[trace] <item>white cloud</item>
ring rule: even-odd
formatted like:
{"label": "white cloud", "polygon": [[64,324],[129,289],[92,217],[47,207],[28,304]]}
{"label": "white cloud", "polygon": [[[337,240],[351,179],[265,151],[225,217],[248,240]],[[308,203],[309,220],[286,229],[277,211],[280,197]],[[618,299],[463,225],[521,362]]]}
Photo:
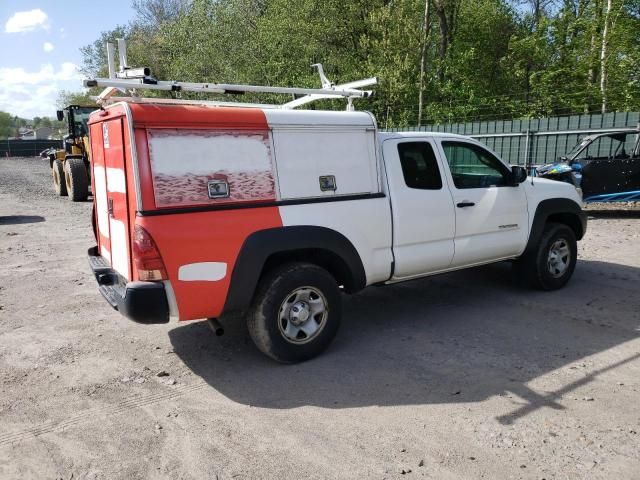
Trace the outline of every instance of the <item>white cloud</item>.
{"label": "white cloud", "polygon": [[57,68],[50,64],[43,65],[39,71],[28,71],[22,68],[0,68],[0,110],[22,117],[29,118],[36,116],[47,116],[51,117],[55,115],[57,95],[60,90],[80,90],[82,77],[78,70],[76,65],[70,62],[64,62]]}
{"label": "white cloud", "polygon": [[45,42],[43,45],[43,50],[46,52],[50,52],[54,50],[54,46],[53,44],[49,42]]}
{"label": "white cloud", "polygon": [[40,9],[33,9],[33,10],[14,13],[5,24],[5,33],[14,33],[31,31],[40,28],[49,29],[49,22],[47,14]]}

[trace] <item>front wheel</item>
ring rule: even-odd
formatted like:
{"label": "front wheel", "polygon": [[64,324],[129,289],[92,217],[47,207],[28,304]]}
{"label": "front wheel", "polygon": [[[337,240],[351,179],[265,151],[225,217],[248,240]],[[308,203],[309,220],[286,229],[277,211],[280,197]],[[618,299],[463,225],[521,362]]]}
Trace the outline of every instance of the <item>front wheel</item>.
{"label": "front wheel", "polygon": [[337,333],[341,319],[341,304],[340,291],[336,282],[332,275],[322,268],[310,263],[291,263],[276,268],[263,277],[259,286],[248,317],[248,330],[255,344],[263,353],[280,362],[289,363],[304,361],[315,357],[327,348]]}
{"label": "front wheel", "polygon": [[52,174],[54,189],[58,196],[67,196],[67,191],[65,177],[64,166],[61,160],[57,159],[54,159],[51,164],[52,168]]}
{"label": "front wheel", "polygon": [[517,270],[531,286],[543,290],[554,290],[564,287],[573,274],[577,260],[577,243],[574,231],[564,224],[550,223],[546,225],[536,250],[519,259],[516,264]]}
{"label": "front wheel", "polygon": [[88,194],[88,177],[86,168],[82,158],[67,158],[65,162],[65,176],[67,191],[70,199],[75,202],[87,200]]}

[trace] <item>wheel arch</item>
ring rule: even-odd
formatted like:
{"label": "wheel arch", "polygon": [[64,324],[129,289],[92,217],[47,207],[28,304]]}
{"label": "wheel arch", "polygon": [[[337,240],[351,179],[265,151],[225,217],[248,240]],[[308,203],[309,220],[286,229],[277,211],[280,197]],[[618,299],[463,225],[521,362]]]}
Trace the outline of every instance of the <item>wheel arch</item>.
{"label": "wheel arch", "polygon": [[577,240],[581,240],[585,234],[587,225],[586,215],[579,204],[574,201],[569,199],[558,198],[556,199],[549,199],[541,201],[536,208],[527,245],[525,249],[524,254],[528,253],[534,250],[541,238],[546,224],[550,222],[563,223],[573,230]]}
{"label": "wheel arch", "polygon": [[288,226],[257,231],[247,237],[242,245],[234,266],[223,312],[242,310],[250,305],[259,281],[263,274],[280,264],[297,261],[307,261],[326,269],[347,292],[352,293],[359,291],[366,286],[366,277],[362,260],[352,243],[342,234],[329,228],[316,226]]}

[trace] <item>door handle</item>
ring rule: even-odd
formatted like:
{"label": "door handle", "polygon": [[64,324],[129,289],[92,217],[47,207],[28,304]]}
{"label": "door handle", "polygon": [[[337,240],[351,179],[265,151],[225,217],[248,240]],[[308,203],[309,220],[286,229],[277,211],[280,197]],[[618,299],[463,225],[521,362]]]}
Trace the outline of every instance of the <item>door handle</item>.
{"label": "door handle", "polygon": [[113,218],[114,216],[114,205],[113,198],[109,198],[108,201],[108,215]]}
{"label": "door handle", "polygon": [[464,201],[456,204],[457,208],[461,208],[473,206],[476,204],[474,202]]}

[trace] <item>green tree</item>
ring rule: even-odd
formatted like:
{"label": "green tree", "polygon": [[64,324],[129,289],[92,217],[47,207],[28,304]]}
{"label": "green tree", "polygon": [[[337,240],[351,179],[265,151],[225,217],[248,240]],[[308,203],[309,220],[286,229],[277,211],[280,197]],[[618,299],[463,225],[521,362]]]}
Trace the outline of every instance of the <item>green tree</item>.
{"label": "green tree", "polygon": [[[199,82],[245,83],[296,86],[319,86],[319,79],[309,64],[322,62],[329,77],[337,83],[370,76],[380,77],[374,99],[358,101],[358,105],[374,112],[383,127],[421,123],[537,116],[599,111],[640,109],[640,3],[636,0],[357,0],[135,0],[136,18],[129,24],[101,34],[94,43],[82,48],[84,73],[90,76],[107,75],[104,42],[121,37],[127,38],[130,65],[148,66],[157,78]],[[260,102],[287,101],[282,96],[246,94],[239,100]],[[324,101],[309,108],[344,108],[344,101]],[[200,94],[182,93],[182,98],[199,98]],[[171,95],[152,91],[144,95]]]}
{"label": "green tree", "polygon": [[56,104],[59,109],[62,109],[69,105],[92,106],[97,105],[94,100],[90,99],[91,95],[89,91],[83,91],[79,92],[62,90],[58,94]]}
{"label": "green tree", "polygon": [[0,111],[0,138],[5,139],[13,135],[14,131],[14,127],[13,120],[12,116],[8,113]]}

